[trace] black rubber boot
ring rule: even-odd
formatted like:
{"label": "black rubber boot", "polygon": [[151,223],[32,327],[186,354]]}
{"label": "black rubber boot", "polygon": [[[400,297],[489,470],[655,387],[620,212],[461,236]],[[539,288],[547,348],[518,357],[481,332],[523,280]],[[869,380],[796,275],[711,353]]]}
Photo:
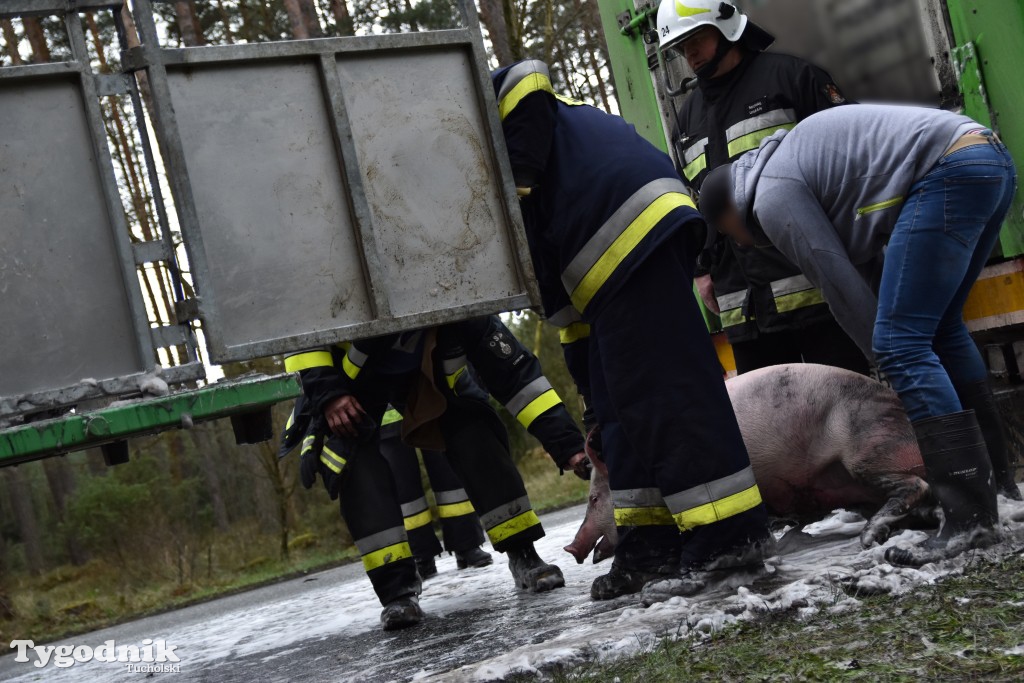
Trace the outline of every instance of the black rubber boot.
{"label": "black rubber boot", "polygon": [[494,562],[490,554],[478,547],[465,551],[455,553],[458,569],[474,568],[478,568],[490,565]]}
{"label": "black rubber boot", "polygon": [[424,615],[419,605],[418,598],[414,595],[408,595],[396,599],[385,605],[380,618],[383,630],[388,631],[397,630],[417,625],[422,619]]}
{"label": "black rubber boot", "polygon": [[894,547],[887,550],[885,559],[893,565],[916,567],[960,554],[966,550],[982,548],[998,541],[998,512],[992,470],[983,435],[973,410],[924,419],[913,424],[926,469],[926,479],[933,494],[943,511],[943,522],[937,535],[915,547]]}
{"label": "black rubber boot", "polygon": [[597,577],[593,582],[591,588],[591,596],[593,600],[598,601],[610,600],[626,595],[639,593],[647,583],[659,581],[678,574],[678,568],[674,565],[660,570],[640,570],[628,569],[614,563],[607,574]]}
{"label": "black rubber boot", "polygon": [[1011,499],[1021,501],[1022,496],[1015,480],[1015,468],[1011,465],[1009,452],[1002,417],[998,409],[990,383],[986,380],[964,384],[956,384],[955,388],[964,410],[973,410],[982,432],[995,478],[996,491]]}
{"label": "black rubber boot", "polygon": [[518,588],[532,592],[545,592],[564,586],[564,578],[560,570],[557,566],[545,562],[538,556],[532,542],[520,548],[508,550],[508,565]]}
{"label": "black rubber boot", "polygon": [[414,559],[417,571],[422,581],[437,575],[438,571],[436,567],[434,556],[428,556],[424,557],[416,556]]}

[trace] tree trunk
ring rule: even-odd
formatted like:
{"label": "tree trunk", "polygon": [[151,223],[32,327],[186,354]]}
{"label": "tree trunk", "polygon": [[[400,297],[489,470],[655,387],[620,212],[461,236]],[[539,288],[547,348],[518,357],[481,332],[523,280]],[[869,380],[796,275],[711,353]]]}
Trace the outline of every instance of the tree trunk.
{"label": "tree trunk", "polygon": [[509,61],[516,61],[525,59],[526,55],[526,51],[523,42],[523,24],[525,13],[521,16],[517,8],[515,0],[501,0],[503,14],[511,59]]}
{"label": "tree trunk", "polygon": [[0,32],[2,32],[5,44],[5,50],[13,65],[17,66],[24,63],[19,52],[18,47],[19,39],[13,25],[9,19],[0,19]]}
{"label": "tree trunk", "polygon": [[29,17],[24,17],[22,21],[25,28],[26,37],[29,41],[32,51],[34,63],[45,63],[51,61],[51,56],[50,52],[41,23],[37,18]]}
{"label": "tree trunk", "polygon": [[324,37],[324,34],[314,0],[299,0],[299,3],[304,23],[307,30],[308,37],[313,38],[319,38]]}
{"label": "tree trunk", "polygon": [[511,49],[509,43],[509,37],[502,5],[502,0],[479,0],[479,13],[482,24],[483,23],[492,46],[493,52],[499,66],[506,66],[513,61]]}
{"label": "tree trunk", "polygon": [[[65,522],[67,503],[73,493],[75,485],[73,472],[65,456],[57,458],[47,458],[41,461],[54,504],[57,522],[61,525]],[[76,566],[82,566],[87,560],[86,553],[74,535],[68,535],[65,530],[65,542],[71,562]]]}
{"label": "tree trunk", "polygon": [[185,46],[200,46],[205,44],[205,40],[196,12],[193,0],[175,0],[174,5],[175,16],[181,36],[182,41]]}
{"label": "tree trunk", "polygon": [[335,20],[337,34],[343,36],[350,36],[354,35],[354,23],[348,8],[346,0],[331,0],[330,7]]}
{"label": "tree trunk", "polygon": [[31,493],[31,489],[25,477],[21,467],[4,467],[3,471],[8,495],[20,537],[25,549],[26,562],[31,573],[36,575],[41,574],[45,567],[38,524]]}
{"label": "tree trunk", "polygon": [[222,492],[220,477],[217,471],[217,459],[214,454],[218,449],[214,447],[215,439],[208,429],[203,432],[201,439],[197,439],[200,452],[199,459],[210,497],[214,519],[218,530],[225,533],[230,531],[230,520]]}
{"label": "tree trunk", "polygon": [[307,39],[310,37],[302,8],[299,0],[283,0],[283,2],[289,21],[293,38],[298,39]]}
{"label": "tree trunk", "polygon": [[258,445],[259,459],[268,477],[271,488],[274,494],[276,505],[276,515],[280,533],[279,540],[280,555],[282,559],[289,560],[289,537],[290,529],[288,511],[288,496],[290,492],[284,477],[276,451],[269,442]]}

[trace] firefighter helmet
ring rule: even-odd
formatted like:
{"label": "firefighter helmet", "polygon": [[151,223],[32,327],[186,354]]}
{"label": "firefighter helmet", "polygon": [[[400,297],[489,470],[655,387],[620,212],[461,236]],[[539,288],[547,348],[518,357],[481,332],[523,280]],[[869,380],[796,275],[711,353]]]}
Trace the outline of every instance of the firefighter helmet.
{"label": "firefighter helmet", "polygon": [[748,23],[748,18],[731,3],[717,0],[662,0],[659,7],[657,18],[659,37],[659,44],[662,49],[678,46],[681,41],[704,26],[712,26],[718,29],[729,43],[738,42]]}

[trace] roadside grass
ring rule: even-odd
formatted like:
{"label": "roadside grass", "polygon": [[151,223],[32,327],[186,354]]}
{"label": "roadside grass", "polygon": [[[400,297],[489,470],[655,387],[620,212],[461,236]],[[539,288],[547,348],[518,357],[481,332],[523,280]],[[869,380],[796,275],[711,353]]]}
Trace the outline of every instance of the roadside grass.
{"label": "roadside grass", "polygon": [[[605,664],[594,662],[552,672],[547,676],[558,683],[587,680],[638,683],[698,681],[1024,681],[1024,555],[1017,554],[996,562],[980,561],[968,568],[965,574],[902,596],[865,597],[858,608],[831,614],[827,608],[807,619],[799,619],[794,611],[768,614],[755,621],[736,625],[704,639],[664,640],[637,656]],[[514,680],[532,680],[529,675]]]}
{"label": "roadside grass", "polygon": [[[29,638],[39,644],[177,608],[359,560],[354,546],[344,546],[336,536],[323,536],[304,530],[293,531],[288,560],[278,557],[279,536],[265,533],[254,526],[219,537],[208,554],[199,553],[199,567],[190,573],[191,579],[183,584],[168,577],[167,571],[151,571],[110,560],[94,559],[82,567],[63,566],[35,578],[26,574],[5,577],[4,585],[13,603],[14,619],[0,621],[0,655],[8,651],[11,640]],[[525,454],[518,464],[535,509],[540,513],[585,501],[589,485],[569,473],[562,477],[548,456],[538,449]],[[317,513],[332,520],[337,518],[337,502],[328,504],[324,495],[325,506]],[[309,495],[324,494],[319,485]]]}

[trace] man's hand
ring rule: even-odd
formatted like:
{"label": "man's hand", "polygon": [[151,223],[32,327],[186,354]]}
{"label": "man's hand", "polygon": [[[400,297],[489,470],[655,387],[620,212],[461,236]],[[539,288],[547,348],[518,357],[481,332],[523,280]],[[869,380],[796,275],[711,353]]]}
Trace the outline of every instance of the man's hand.
{"label": "man's hand", "polygon": [[590,461],[584,452],[580,452],[571,457],[566,464],[567,468],[572,470],[576,476],[585,481],[589,481],[591,476],[591,465]]}
{"label": "man's hand", "polygon": [[713,284],[710,275],[701,275],[694,279],[699,294],[707,309],[716,314],[721,314],[714,292]]}
{"label": "man's hand", "polygon": [[365,415],[365,411],[354,396],[346,395],[333,400],[324,410],[324,414],[330,428],[336,435],[346,437],[358,437],[357,426],[362,420]]}

